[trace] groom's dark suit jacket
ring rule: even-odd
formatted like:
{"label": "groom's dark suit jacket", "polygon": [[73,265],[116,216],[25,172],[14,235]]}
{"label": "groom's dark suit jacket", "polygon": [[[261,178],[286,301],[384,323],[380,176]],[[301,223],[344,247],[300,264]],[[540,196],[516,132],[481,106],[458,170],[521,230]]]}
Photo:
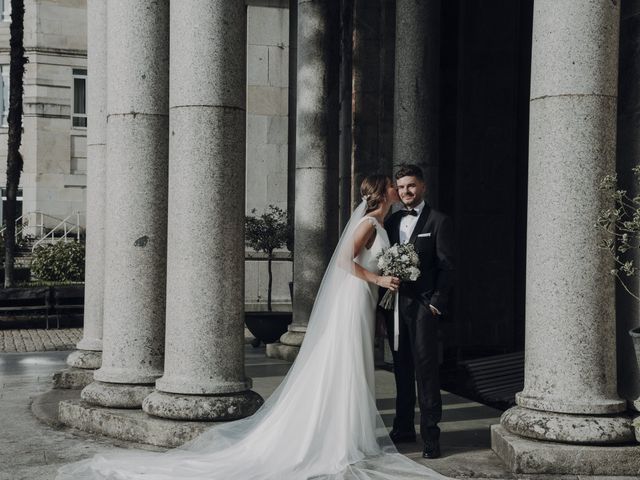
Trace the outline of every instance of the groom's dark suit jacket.
{"label": "groom's dark suit jacket", "polygon": [[[448,311],[449,297],[454,280],[453,229],[451,219],[442,213],[432,209],[426,203],[416,223],[409,242],[413,243],[420,259],[420,268],[421,274],[416,282],[402,282],[400,289],[400,297],[406,299],[401,306],[401,316],[410,315],[417,313],[413,302],[419,302],[424,306],[432,305],[444,314]],[[403,215],[399,212],[395,212],[385,223],[391,245],[399,242],[399,226]]]}
{"label": "groom's dark suit jacket", "polygon": [[[429,305],[433,305],[444,315],[448,312],[449,297],[454,279],[453,242],[453,229],[451,219],[425,204],[417,220],[409,241],[414,244],[420,260],[421,276],[414,282],[402,282],[399,291],[399,350],[393,352],[395,377],[397,390],[394,429],[403,432],[414,431],[415,387],[417,382],[418,399],[421,415],[420,430],[424,443],[438,441],[440,431],[438,426],[442,413],[442,403],[440,393],[437,334],[438,328],[438,317],[431,312]],[[391,244],[399,243],[399,227],[403,214],[397,211],[384,223]],[[386,311],[386,319],[389,342],[393,345],[393,311]]]}

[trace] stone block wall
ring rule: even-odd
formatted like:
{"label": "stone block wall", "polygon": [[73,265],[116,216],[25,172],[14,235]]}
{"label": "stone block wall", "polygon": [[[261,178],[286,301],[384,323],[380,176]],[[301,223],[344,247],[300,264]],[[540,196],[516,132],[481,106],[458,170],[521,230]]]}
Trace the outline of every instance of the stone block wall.
{"label": "stone block wall", "polygon": [[[288,9],[250,5],[248,9],[247,52],[247,175],[246,211],[248,215],[255,209],[257,214],[261,214],[268,205],[274,205],[286,210],[287,206],[288,92],[288,58],[289,54]],[[267,262],[251,251],[247,251],[247,260],[245,266],[245,301],[248,309],[257,310],[266,309],[267,293]],[[288,284],[292,279],[292,263],[288,257],[288,251],[278,252],[278,257],[273,266],[273,297],[274,309],[290,309],[290,298]]]}

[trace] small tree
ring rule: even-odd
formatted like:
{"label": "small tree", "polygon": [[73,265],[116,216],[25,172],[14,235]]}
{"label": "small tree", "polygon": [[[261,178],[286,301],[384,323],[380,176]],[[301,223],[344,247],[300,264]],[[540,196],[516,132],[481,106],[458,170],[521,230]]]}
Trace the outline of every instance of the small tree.
{"label": "small tree", "polygon": [[[600,184],[600,189],[614,205],[604,209],[600,213],[597,224],[605,236],[599,246],[608,251],[616,263],[610,272],[620,283],[629,295],[640,301],[640,297],[628,287],[625,279],[637,274],[638,267],[628,255],[640,249],[640,195],[632,196],[625,189],[619,189],[617,175],[606,175]],[[632,169],[636,192],[640,187],[640,164]]]}
{"label": "small tree", "polygon": [[[287,217],[285,211],[273,205],[269,205],[266,212],[259,216],[246,216],[245,221],[245,239],[246,245],[258,252],[263,252],[267,254],[268,264],[268,310],[272,312],[272,264],[274,250],[285,246],[287,242],[288,233]],[[257,212],[253,208],[252,213]]]}

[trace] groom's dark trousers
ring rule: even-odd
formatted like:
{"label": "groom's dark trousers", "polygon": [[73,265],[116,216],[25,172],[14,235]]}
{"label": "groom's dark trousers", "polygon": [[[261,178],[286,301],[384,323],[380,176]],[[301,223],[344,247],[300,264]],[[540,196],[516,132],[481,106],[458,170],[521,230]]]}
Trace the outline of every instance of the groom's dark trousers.
{"label": "groom's dark trousers", "polygon": [[[388,336],[393,355],[397,394],[396,401],[396,415],[393,428],[402,432],[413,432],[415,423],[416,387],[417,383],[418,403],[421,415],[420,433],[426,443],[439,440],[440,430],[438,425],[442,415],[442,402],[440,392],[438,348],[438,330],[439,316],[431,312],[430,304],[443,314],[447,313],[448,299],[453,283],[454,270],[453,251],[453,228],[450,218],[425,206],[417,221],[409,241],[414,244],[420,259],[421,277],[415,282],[403,282],[399,291],[399,349],[394,351],[394,318],[393,311],[386,311],[385,316]],[[399,225],[402,215],[396,213],[389,218],[385,224],[391,244],[399,243]]]}

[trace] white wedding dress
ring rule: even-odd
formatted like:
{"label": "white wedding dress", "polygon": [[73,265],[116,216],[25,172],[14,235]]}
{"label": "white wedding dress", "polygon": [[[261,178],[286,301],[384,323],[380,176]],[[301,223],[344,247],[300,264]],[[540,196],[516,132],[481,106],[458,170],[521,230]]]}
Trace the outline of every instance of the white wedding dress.
{"label": "white wedding dress", "polygon": [[63,466],[58,473],[57,480],[303,480],[353,480],[434,479],[446,478],[398,453],[390,440],[375,403],[373,346],[377,287],[353,276],[353,233],[361,222],[368,221],[374,224],[377,234],[371,247],[362,251],[355,261],[368,270],[378,272],[376,255],[389,244],[386,230],[374,219],[365,215],[364,201],[355,211],[340,240],[318,292],[303,345],[296,360],[280,385],[253,416],[213,427],[182,447],[162,453],[134,451],[95,456],[91,459]]}

